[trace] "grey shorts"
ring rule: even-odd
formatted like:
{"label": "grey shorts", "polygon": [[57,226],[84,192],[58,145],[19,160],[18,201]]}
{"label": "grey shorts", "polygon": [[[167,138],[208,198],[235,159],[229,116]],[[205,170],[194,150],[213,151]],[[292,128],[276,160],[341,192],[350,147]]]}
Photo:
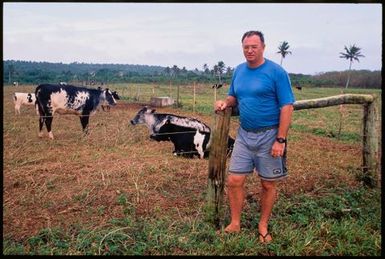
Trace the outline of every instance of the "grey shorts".
{"label": "grey shorts", "polygon": [[276,128],[269,129],[265,131],[254,133],[256,132],[249,132],[240,127],[239,128],[230,160],[229,169],[229,174],[247,175],[253,173],[254,169],[255,169],[261,179],[268,181],[273,181],[280,180],[287,177],[286,158],[286,145],[285,148],[284,155],[281,157],[273,157],[271,154],[271,149],[277,135],[278,129]]}

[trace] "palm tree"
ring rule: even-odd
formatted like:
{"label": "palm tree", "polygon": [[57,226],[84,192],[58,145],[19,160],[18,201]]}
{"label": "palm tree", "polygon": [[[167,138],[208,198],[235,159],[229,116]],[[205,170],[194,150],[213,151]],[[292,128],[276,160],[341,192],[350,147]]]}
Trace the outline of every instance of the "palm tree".
{"label": "palm tree", "polygon": [[209,67],[207,63],[206,62],[203,66],[203,69],[205,74],[209,74],[210,72]]}
{"label": "palm tree", "polygon": [[282,66],[283,59],[285,58],[287,54],[291,54],[291,51],[288,51],[289,47],[290,47],[287,41],[283,41],[279,46],[278,48],[279,50],[277,53],[281,54],[281,60],[280,65]]}
{"label": "palm tree", "polygon": [[344,48],[345,50],[345,54],[344,52],[340,52],[341,55],[340,58],[344,58],[350,60],[349,68],[348,73],[348,77],[347,82],[345,88],[348,88],[349,83],[350,79],[350,73],[353,60],[355,60],[359,62],[359,57],[363,57],[365,56],[360,53],[361,48],[358,47],[354,44],[349,46],[349,48],[345,46]]}
{"label": "palm tree", "polygon": [[8,78],[9,84],[11,84],[13,76],[15,72],[15,66],[13,64],[9,64],[8,67]]}
{"label": "palm tree", "polygon": [[217,65],[213,67],[217,68],[215,70],[217,71],[215,71],[218,76],[219,80],[219,84],[222,84],[221,77],[222,79],[222,75],[225,69],[225,65],[223,61],[219,61]]}

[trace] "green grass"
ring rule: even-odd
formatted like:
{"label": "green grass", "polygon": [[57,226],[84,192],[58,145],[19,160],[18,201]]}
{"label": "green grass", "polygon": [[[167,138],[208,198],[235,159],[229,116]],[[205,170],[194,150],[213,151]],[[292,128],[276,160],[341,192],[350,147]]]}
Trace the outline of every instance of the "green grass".
{"label": "green grass", "polygon": [[[377,256],[381,254],[381,240],[380,195],[380,191],[361,187],[357,189],[345,188],[333,189],[317,197],[305,194],[292,197],[281,197],[274,208],[270,224],[270,230],[274,236],[274,242],[266,246],[259,243],[257,234],[258,214],[253,206],[243,212],[243,230],[241,234],[223,235],[218,235],[212,224],[199,218],[186,218],[177,220],[166,217],[136,217],[135,213],[125,212],[125,217],[111,219],[107,225],[94,228],[87,228],[87,226],[76,226],[68,231],[57,228],[43,229],[38,235],[30,237],[23,242],[17,242],[5,239],[3,245],[4,255],[64,255],[206,255],[278,255],[291,256],[295,255],[310,256],[328,255]],[[118,204],[122,205],[122,210],[126,204],[126,196],[122,193],[118,198]],[[226,218],[225,223],[230,219]]]}

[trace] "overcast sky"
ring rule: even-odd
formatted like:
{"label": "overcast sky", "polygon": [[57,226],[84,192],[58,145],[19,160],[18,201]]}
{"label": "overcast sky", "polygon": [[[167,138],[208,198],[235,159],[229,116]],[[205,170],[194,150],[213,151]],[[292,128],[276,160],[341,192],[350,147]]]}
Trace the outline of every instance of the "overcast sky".
{"label": "overcast sky", "polygon": [[313,74],[330,71],[342,71],[348,69],[349,61],[339,57],[345,46],[355,45],[361,48],[361,52],[365,57],[360,58],[360,62],[354,62],[352,69],[382,70],[382,4],[311,4],[307,3],[299,4],[258,3],[254,4],[219,3],[3,3],[3,60],[43,61],[68,63],[75,62],[157,65],[202,70],[203,64],[207,63],[211,69],[219,60],[224,62],[226,66],[234,67],[244,61],[240,41],[244,32],[250,30],[259,30],[264,32],[266,47],[264,56],[280,64],[280,55],[276,53],[279,45],[282,41],[288,41],[292,54],[283,59],[283,67],[290,73]]}

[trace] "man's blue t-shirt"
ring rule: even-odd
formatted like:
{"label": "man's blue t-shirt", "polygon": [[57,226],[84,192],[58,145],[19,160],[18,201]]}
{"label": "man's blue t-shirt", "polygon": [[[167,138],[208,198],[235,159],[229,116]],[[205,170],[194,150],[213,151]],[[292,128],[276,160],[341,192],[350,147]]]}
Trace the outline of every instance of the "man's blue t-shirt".
{"label": "man's blue t-shirt", "polygon": [[240,121],[241,127],[247,130],[254,130],[265,127],[278,125],[281,107],[288,104],[293,104],[295,100],[288,74],[282,67],[270,60],[265,58],[265,62],[257,68],[249,68],[246,62],[237,66],[234,72],[229,90],[228,95],[233,96],[237,99],[240,116]]}

